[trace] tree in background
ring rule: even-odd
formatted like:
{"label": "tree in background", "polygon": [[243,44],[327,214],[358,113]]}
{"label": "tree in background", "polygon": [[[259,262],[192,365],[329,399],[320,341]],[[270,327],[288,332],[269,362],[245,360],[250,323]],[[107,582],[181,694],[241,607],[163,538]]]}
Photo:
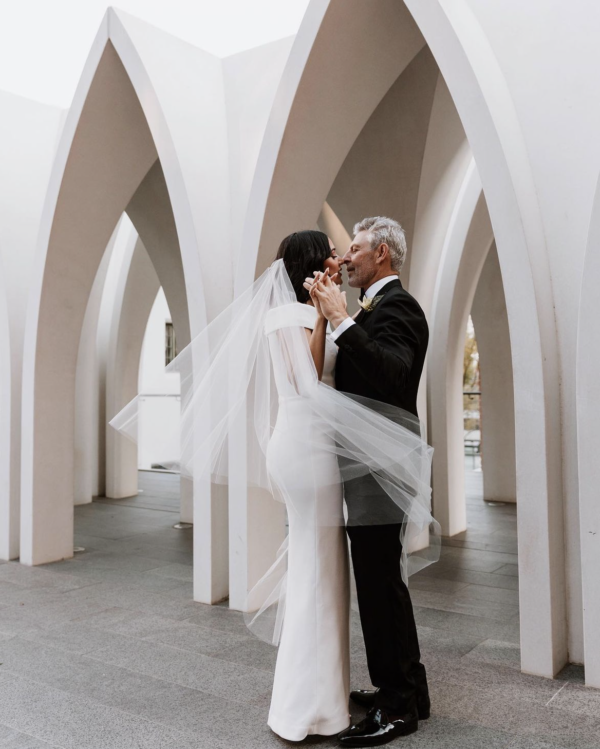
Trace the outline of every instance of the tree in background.
{"label": "tree in background", "polygon": [[[463,368],[463,393],[467,393],[472,392],[479,393],[481,384],[480,379],[479,356],[473,323],[471,317],[469,317],[464,349]],[[465,430],[476,430],[480,429],[480,395],[463,395],[463,406],[465,418],[464,423]]]}

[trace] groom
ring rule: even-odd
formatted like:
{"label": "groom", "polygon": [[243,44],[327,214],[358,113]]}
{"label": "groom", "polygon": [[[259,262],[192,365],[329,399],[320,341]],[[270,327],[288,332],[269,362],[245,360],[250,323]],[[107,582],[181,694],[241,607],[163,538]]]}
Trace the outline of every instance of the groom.
{"label": "groom", "polygon": [[[349,537],[370,678],[376,689],[351,692],[352,701],[369,708],[365,719],[340,734],[338,738],[342,745],[364,747],[378,745],[418,730],[418,720],[429,718],[430,706],[425,668],[421,662],[416,626],[409,592],[401,577],[400,565],[401,551],[400,535],[402,514],[371,475],[345,482],[344,491],[349,516],[347,531]],[[315,293],[333,331],[332,336],[339,348],[335,374],[336,388],[340,391],[366,397],[396,406],[417,416],[417,393],[428,342],[428,326],[423,312],[416,300],[403,288],[398,277],[406,255],[406,241],[401,225],[388,217],[365,218],[354,227],[354,240],[341,262],[347,267],[349,286],[363,289],[362,309],[355,319],[348,316],[344,297],[337,286],[326,281],[315,281]],[[365,512],[376,509],[378,524],[370,524]]]}

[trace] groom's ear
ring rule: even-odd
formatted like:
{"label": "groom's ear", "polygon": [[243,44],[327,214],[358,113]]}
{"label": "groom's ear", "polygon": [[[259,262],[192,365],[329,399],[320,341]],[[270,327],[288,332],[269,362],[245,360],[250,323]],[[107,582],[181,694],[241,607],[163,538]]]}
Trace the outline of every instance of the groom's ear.
{"label": "groom's ear", "polygon": [[384,242],[379,245],[375,250],[375,259],[376,263],[384,262],[387,257],[388,259],[390,255],[389,246]]}

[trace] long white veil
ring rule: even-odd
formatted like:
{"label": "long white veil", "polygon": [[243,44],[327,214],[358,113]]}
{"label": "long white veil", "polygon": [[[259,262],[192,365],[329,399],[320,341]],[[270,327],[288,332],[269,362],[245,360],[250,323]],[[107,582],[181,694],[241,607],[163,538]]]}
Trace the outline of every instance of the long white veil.
{"label": "long white veil", "polygon": [[[276,500],[286,502],[287,512],[302,512],[302,507],[295,507],[275,466],[267,467],[268,446],[276,423],[280,399],[299,399],[294,422],[288,425],[294,440],[294,459],[302,462],[296,481],[306,482],[306,491],[327,491],[326,482],[343,482],[357,498],[344,514],[336,512],[320,516],[320,523],[380,524],[399,523],[403,550],[401,563],[403,580],[439,558],[440,527],[432,517],[430,483],[432,450],[422,438],[419,419],[401,409],[375,401],[341,393],[319,381],[302,325],[274,326],[272,321],[298,302],[282,260],[275,261],[259,279],[199,334],[167,367],[167,372],[179,372],[181,383],[181,473],[196,479],[209,476],[212,483],[227,483],[237,468],[228,461],[227,437],[234,423],[247,420],[247,485],[268,489]],[[286,548],[285,543],[272,567],[249,594],[247,623],[260,638],[277,644],[283,619],[286,582]],[[137,442],[137,397],[109,422],[111,426]],[[319,469],[321,457],[335,455],[339,471],[334,478]],[[267,322],[276,331],[267,335]]]}

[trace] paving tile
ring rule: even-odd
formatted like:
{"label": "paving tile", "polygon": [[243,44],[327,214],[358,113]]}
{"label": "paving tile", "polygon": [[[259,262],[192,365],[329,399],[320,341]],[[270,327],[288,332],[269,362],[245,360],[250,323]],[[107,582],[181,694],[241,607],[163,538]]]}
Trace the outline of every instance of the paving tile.
{"label": "paving tile", "polygon": [[238,633],[232,631],[212,629],[187,621],[178,620],[137,611],[116,610],[122,613],[115,613],[113,609],[113,617],[107,611],[104,615],[88,617],[76,623],[86,632],[93,628],[99,628],[106,632],[106,637],[111,632],[130,637],[158,642],[180,649],[209,655],[218,653],[244,643],[254,642],[256,639],[245,627]]}
{"label": "paving tile", "polygon": [[94,552],[85,552],[76,556],[76,562],[80,567],[84,567],[96,570],[121,570],[131,572],[152,570],[161,566],[160,562],[153,558],[147,558],[143,556],[124,555],[114,551],[96,551]]}
{"label": "paving tile", "polygon": [[519,595],[518,590],[506,589],[474,584],[468,584],[467,586],[458,591],[455,597],[458,600],[472,601],[475,600],[483,600],[492,601],[499,604],[505,604],[518,609],[519,603]]}
{"label": "paving tile", "polygon": [[407,749],[483,749],[507,749],[514,737],[508,733],[466,723],[462,721],[439,717],[433,715],[429,720],[420,722],[418,732],[402,739],[398,744]]}
{"label": "paving tile", "polygon": [[428,577],[415,575],[409,579],[409,591],[418,590],[443,593],[448,595],[457,593],[470,585],[466,582],[440,579],[433,577]]}
{"label": "paving tile", "polygon": [[[42,567],[30,567],[14,562],[12,562],[0,567],[0,582],[7,583],[31,589],[44,589],[51,588],[65,591],[81,587],[87,583],[74,576],[54,573]],[[0,588],[0,600],[2,600],[2,594]]]}
{"label": "paving tile", "polygon": [[242,722],[232,725],[232,718],[243,712],[246,721],[251,719],[255,725],[266,720],[264,709],[230,702],[225,699],[159,679],[147,676],[70,653],[57,651],[37,643],[33,644],[22,641],[14,644],[12,651],[3,653],[4,663],[3,672],[81,697],[108,707],[112,707],[147,720],[210,737],[215,741],[221,737],[233,740],[243,732],[244,726]]}
{"label": "paving tile", "polygon": [[187,620],[191,622],[207,628],[226,631],[241,634],[247,631],[242,612],[235,611],[222,607],[209,606],[201,604],[196,604],[196,608],[194,612]]}
{"label": "paving tile", "polygon": [[514,738],[507,748],[508,749],[567,749],[566,745],[561,743],[557,743],[551,738],[547,736],[519,736]]}
{"label": "paving tile", "polygon": [[80,605],[73,606],[63,602],[60,598],[54,598],[49,601],[32,601],[20,606],[6,606],[0,605],[0,632],[17,635],[29,632],[35,632],[70,620],[78,616],[103,610],[107,606],[92,600]]}
{"label": "paving tile", "polygon": [[433,653],[428,655],[425,661],[431,681],[443,682],[453,690],[460,687],[471,688],[476,687],[488,698],[496,697],[500,701],[508,699],[523,705],[531,705],[532,709],[547,705],[557,694],[563,685],[555,680],[524,674],[510,667],[482,662],[465,657],[459,658],[452,658]]}
{"label": "paving tile", "polygon": [[550,703],[549,707],[567,710],[578,714],[600,719],[600,689],[596,689],[576,684],[567,683]]}
{"label": "paving tile", "polygon": [[191,549],[186,549],[182,544],[167,547],[147,542],[144,543],[140,542],[138,537],[131,542],[127,542],[127,554],[141,553],[146,557],[156,559],[165,563],[170,563],[185,564],[192,567],[193,561]]}
{"label": "paving tile", "polygon": [[154,545],[165,548],[169,548],[180,551],[185,550],[192,551],[193,537],[191,530],[178,530],[169,527],[165,529],[149,529],[145,532],[136,533],[135,538],[127,542],[127,546],[133,548],[133,544],[140,544],[150,546]]}
{"label": "paving tile", "polygon": [[503,622],[507,622],[513,619],[518,613],[518,608],[513,605],[472,597],[467,599],[463,598],[459,595],[448,595],[440,593],[413,589],[411,596],[413,605],[451,612]]}
{"label": "paving tile", "polygon": [[[513,568],[518,569],[516,563],[517,559],[515,554],[504,553],[461,548],[452,548],[444,547],[442,551],[442,555],[440,559],[440,564],[450,567],[457,567],[468,570],[484,572],[496,572],[501,569]],[[515,574],[517,573],[504,571],[500,574]]]}
{"label": "paving tile", "polygon": [[430,653],[437,653],[446,655],[450,657],[460,657],[470,652],[479,645],[481,641],[481,637],[465,634],[460,631],[450,631],[422,626],[418,626],[418,634],[421,651],[424,658]]}
{"label": "paving tile", "polygon": [[222,659],[234,663],[238,663],[269,672],[270,673],[274,672],[278,652],[276,647],[253,637],[235,645],[214,653],[215,658]]}
{"label": "paving tile", "polygon": [[48,749],[51,747],[57,748],[57,744],[50,744],[16,730],[0,724],[0,749]]}
{"label": "paving tile", "polygon": [[496,575],[514,576],[518,577],[518,566],[515,564],[506,564],[493,571]]}
{"label": "paving tile", "polygon": [[190,566],[181,564],[169,564],[171,565],[161,566],[152,570],[152,574],[177,580],[189,581],[193,581],[193,571]]}
{"label": "paving tile", "polygon": [[567,664],[555,678],[562,681],[567,681],[583,685],[585,685],[585,673],[584,666],[580,664]]}
{"label": "paving tile", "polygon": [[[114,641],[115,633],[106,631],[78,622],[69,622],[42,629],[28,632],[21,635],[25,640],[77,654],[83,654],[110,646]],[[0,646],[0,653],[3,651]]]}
{"label": "paving tile", "polygon": [[430,681],[430,688],[435,714],[499,730],[508,730],[516,736],[528,737],[534,739],[545,739],[567,749],[597,749],[600,732],[600,720],[565,710],[555,709],[521,699],[508,689],[504,696],[484,688],[475,682],[471,685],[454,685],[442,682]]}
{"label": "paving tile", "polygon": [[484,586],[503,588],[514,590],[518,590],[518,577],[461,569],[454,567],[442,567],[436,564],[435,563],[413,577],[415,579],[422,576],[449,580]]}
{"label": "paving tile", "polygon": [[125,585],[110,583],[100,583],[95,585],[68,592],[63,594],[63,604],[69,607],[70,618],[81,617],[88,613],[93,613],[113,607],[127,608],[160,615],[168,613],[169,617],[175,619],[184,619],[195,614],[201,605],[189,600],[180,600],[132,585]]}
{"label": "paving tile", "polygon": [[48,743],[69,749],[98,749],[100,740],[103,746],[113,749],[175,749],[181,736],[180,731],[141,719],[114,708],[109,708],[89,700],[27,680],[21,679],[8,674],[0,673],[0,722]]}
{"label": "paving tile", "polygon": [[475,549],[485,551],[493,551],[517,554],[518,550],[518,544],[514,532],[508,537],[498,537],[493,534],[481,534],[478,541],[472,534],[469,538],[462,539],[450,538],[444,539],[443,544],[447,546],[460,548]]}
{"label": "paving tile", "polygon": [[467,659],[493,664],[499,664],[520,670],[521,665],[520,650],[519,645],[508,642],[502,642],[495,640],[487,639],[465,655]]}
{"label": "paving tile", "polygon": [[414,611],[417,625],[452,631],[459,631],[466,635],[476,636],[482,640],[489,639],[519,643],[520,636],[518,619],[505,622],[455,612],[415,606]]}
{"label": "paving tile", "polygon": [[253,704],[264,704],[264,698],[270,691],[272,684],[272,676],[261,670],[238,664],[232,664],[222,660],[199,654],[181,650],[156,643],[132,639],[131,643],[126,645],[118,642],[103,650],[96,651],[87,657],[159,678],[238,702]]}
{"label": "paving tile", "polygon": [[[97,567],[93,562],[77,563],[77,567],[69,577],[79,580],[79,587],[96,582],[115,583],[121,585],[129,585],[138,587],[191,601],[193,597],[193,584],[170,578],[154,575],[152,569],[145,571],[136,571],[129,568],[127,560],[123,559],[120,567]],[[154,565],[160,565],[164,563],[153,559]]]}

